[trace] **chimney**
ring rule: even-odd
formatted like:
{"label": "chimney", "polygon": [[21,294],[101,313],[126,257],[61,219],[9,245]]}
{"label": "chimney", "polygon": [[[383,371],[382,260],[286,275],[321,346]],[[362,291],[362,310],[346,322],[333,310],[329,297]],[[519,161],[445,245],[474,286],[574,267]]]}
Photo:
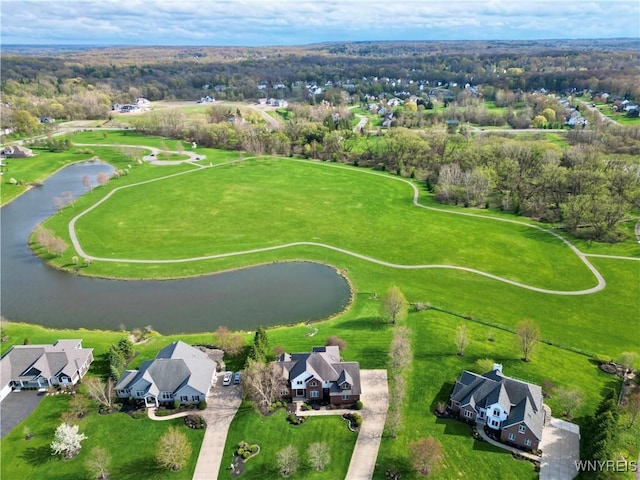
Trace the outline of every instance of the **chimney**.
{"label": "chimney", "polygon": [[495,364],[494,362],[492,371],[497,371],[501,373],[502,373],[502,364],[496,363]]}

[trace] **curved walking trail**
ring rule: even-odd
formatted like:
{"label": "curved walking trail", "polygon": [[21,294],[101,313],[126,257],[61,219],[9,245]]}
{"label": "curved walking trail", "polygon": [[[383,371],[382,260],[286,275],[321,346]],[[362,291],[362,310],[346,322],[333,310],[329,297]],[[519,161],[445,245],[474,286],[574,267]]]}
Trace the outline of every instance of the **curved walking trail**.
{"label": "curved walking trail", "polygon": [[[419,189],[413,182],[399,177],[393,177],[372,171],[364,170],[354,170],[345,166],[284,157],[283,160],[305,163],[330,168],[337,168],[359,173],[379,176],[383,178],[402,182],[410,186],[414,192],[412,202],[415,207],[446,214],[459,215],[509,223],[542,231],[558,239],[574,252],[579,259],[592,273],[598,282],[595,286],[587,289],[570,291],[547,289],[525,284],[472,268],[446,264],[420,264],[414,265],[396,264],[375,258],[329,244],[305,241],[233,252],[177,259],[130,259],[93,256],[84,251],[75,233],[75,224],[82,217],[108,200],[113,195],[121,190],[192,173],[204,169],[220,167],[237,163],[237,160],[206,166],[190,163],[194,160],[185,160],[170,162],[170,164],[187,163],[194,165],[194,169],[115,188],[100,200],[73,218],[69,224],[69,235],[74,248],[80,256],[94,261],[147,264],[167,264],[209,260],[264,252],[300,246],[312,246],[331,250],[389,268],[413,270],[418,269],[449,269],[468,272],[479,275],[517,287],[545,294],[562,295],[588,295],[602,290],[607,286],[604,278],[587,257],[591,256],[627,260],[640,260],[636,258],[583,253],[567,239],[554,232],[539,226],[516,220],[489,216],[476,213],[447,210],[427,206],[419,203]],[[152,147],[140,146],[151,150]],[[160,164],[156,159],[155,164]]]}

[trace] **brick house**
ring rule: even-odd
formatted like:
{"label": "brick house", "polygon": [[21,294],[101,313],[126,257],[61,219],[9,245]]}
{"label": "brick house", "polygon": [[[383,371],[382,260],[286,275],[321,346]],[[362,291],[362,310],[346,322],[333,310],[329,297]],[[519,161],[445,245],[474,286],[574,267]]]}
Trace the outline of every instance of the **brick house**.
{"label": "brick house", "polygon": [[542,433],[545,422],[545,413],[541,387],[527,382],[503,376],[501,364],[495,364],[493,371],[480,375],[465,370],[457,381],[450,397],[450,409],[462,419],[482,425],[498,432],[501,442],[529,450],[537,450],[542,437]]}
{"label": "brick house", "polygon": [[327,346],[325,347],[314,347],[311,353],[282,354],[276,363],[286,381],[286,386],[280,391],[283,398],[294,401],[303,401],[324,402],[338,406],[345,406],[354,404],[360,399],[361,389],[359,362],[341,362],[339,348],[335,346]]}

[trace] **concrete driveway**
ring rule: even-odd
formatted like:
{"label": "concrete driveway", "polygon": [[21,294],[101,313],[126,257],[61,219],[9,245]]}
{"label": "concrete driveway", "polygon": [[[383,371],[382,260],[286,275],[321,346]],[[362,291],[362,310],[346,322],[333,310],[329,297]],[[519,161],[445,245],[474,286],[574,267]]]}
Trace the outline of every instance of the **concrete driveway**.
{"label": "concrete driveway", "polygon": [[222,386],[223,375],[218,375],[217,384],[207,399],[208,407],[202,414],[207,423],[205,434],[199,454],[193,480],[213,480],[218,478],[218,474],[223,457],[224,448],[229,427],[241,403],[242,397],[242,389],[240,385]]}
{"label": "concrete driveway", "polygon": [[544,426],[543,435],[539,447],[542,451],[542,457],[539,480],[570,480],[577,476],[578,473],[575,462],[580,459],[579,452],[579,445],[580,435],[578,425],[574,424],[558,419],[552,417],[548,425]]}
{"label": "concrete driveway", "polygon": [[360,370],[362,390],[361,399],[364,408],[360,411],[363,421],[354,449],[347,474],[345,480],[370,480],[373,475],[386,419],[389,403],[387,376],[387,370]]}
{"label": "concrete driveway", "polygon": [[45,392],[29,391],[21,391],[19,392],[10,392],[7,396],[0,404],[0,438],[4,438],[9,432],[30,415],[45,395]]}

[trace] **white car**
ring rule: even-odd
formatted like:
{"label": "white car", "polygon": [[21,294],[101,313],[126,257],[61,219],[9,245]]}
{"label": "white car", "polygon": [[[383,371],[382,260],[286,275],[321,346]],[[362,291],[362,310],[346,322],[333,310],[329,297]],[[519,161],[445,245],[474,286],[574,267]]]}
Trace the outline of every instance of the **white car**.
{"label": "white car", "polygon": [[222,386],[227,386],[231,385],[233,373],[231,372],[227,372],[224,374]]}

